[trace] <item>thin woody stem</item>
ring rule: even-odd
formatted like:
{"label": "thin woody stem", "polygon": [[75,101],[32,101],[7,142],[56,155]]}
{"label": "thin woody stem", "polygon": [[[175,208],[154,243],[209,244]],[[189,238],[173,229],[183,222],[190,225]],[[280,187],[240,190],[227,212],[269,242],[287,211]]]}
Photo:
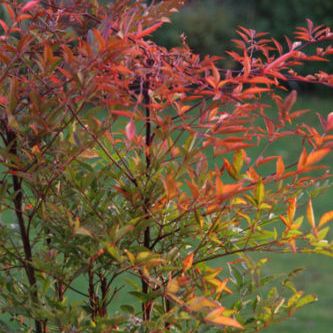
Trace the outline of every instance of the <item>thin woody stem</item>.
{"label": "thin woody stem", "polygon": [[[149,85],[149,81],[145,81],[143,85],[143,93],[145,108],[146,118],[145,122],[146,120],[145,127],[146,125],[145,146],[146,169],[146,173],[147,183],[149,180],[150,169],[151,163],[150,148],[152,136],[151,138],[151,119],[150,108]],[[151,306],[151,302],[144,302],[142,305],[143,316],[143,320],[149,320],[150,318]],[[151,238],[151,231],[149,225],[144,232],[144,238],[143,245],[148,249],[150,248]],[[149,287],[146,281],[142,278],[142,291],[144,294],[148,294]],[[149,198],[145,195],[144,204],[145,215],[149,218],[149,215],[147,210],[149,206]]]}
{"label": "thin woody stem", "polygon": [[[14,195],[13,200],[15,212],[16,217],[20,232],[21,240],[23,245],[24,257],[23,265],[31,288],[31,293],[32,299],[37,305],[39,302],[37,288],[37,281],[34,268],[32,264],[32,249],[28,231],[25,222],[23,212],[23,199],[22,182],[16,174],[16,169],[11,170]],[[15,133],[11,130],[7,128],[7,144],[10,148],[10,153],[17,156],[17,138]],[[39,320],[35,320],[35,329],[36,333],[43,333],[43,322]]]}

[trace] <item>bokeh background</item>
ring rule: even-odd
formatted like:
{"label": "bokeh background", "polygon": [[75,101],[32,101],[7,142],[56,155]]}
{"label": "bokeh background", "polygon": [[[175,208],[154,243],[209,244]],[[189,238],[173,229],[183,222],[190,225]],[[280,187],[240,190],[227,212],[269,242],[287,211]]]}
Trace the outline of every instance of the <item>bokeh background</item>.
{"label": "bokeh background", "polygon": [[[224,52],[233,47],[231,39],[237,36],[235,31],[239,25],[270,33],[277,40],[282,41],[285,35],[293,37],[293,32],[296,26],[305,25],[305,19],[309,18],[316,24],[323,24],[333,28],[333,0],[192,0],[178,13],[174,14],[171,25],[166,25],[154,35],[155,41],[168,47],[173,47],[181,44],[180,34],[184,33],[187,37],[188,44],[194,51],[204,56],[206,54],[225,56]],[[319,301],[307,306],[297,313],[296,317],[275,325],[264,332],[271,333],[328,333],[333,332],[333,258],[309,255],[273,255],[269,253],[268,257],[273,259],[269,269],[275,273],[291,270],[296,267],[305,269],[296,279],[299,288],[318,295]],[[326,115],[333,110],[333,89],[319,88],[314,85],[290,84],[291,89],[297,89],[299,93],[299,99],[296,108],[308,108],[312,110],[303,120],[310,123],[319,125],[316,112]],[[333,192],[331,187],[326,192],[313,200],[318,216],[324,211],[333,210]],[[324,68],[328,72],[333,73],[333,64],[308,64],[303,71],[310,72],[317,71]],[[296,153],[296,149],[290,142],[279,146],[280,154],[284,156]],[[224,67],[228,68],[234,65],[225,57],[222,61]],[[326,162],[333,166],[333,159]]]}
{"label": "bokeh background", "polygon": [[333,27],[333,1],[329,0],[280,0],[276,1],[262,0],[187,0],[186,5],[180,12],[173,15],[172,21],[172,25],[166,25],[159,30],[155,37],[163,44],[169,47],[177,45],[180,45],[179,35],[184,32],[187,35],[189,44],[194,51],[201,54],[222,54],[226,49],[230,48],[230,40],[236,36],[235,29],[240,25],[255,29],[255,30],[268,32],[277,39],[282,39],[285,35],[292,36],[295,27],[299,25],[304,25],[306,17],[313,20],[315,24],[321,24]]}

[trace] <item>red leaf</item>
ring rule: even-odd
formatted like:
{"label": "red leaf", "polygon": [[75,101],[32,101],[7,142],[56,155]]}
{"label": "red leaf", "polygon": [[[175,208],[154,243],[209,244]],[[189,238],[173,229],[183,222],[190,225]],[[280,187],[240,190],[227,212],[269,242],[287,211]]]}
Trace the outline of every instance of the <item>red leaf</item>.
{"label": "red leaf", "polygon": [[267,92],[271,90],[270,88],[266,88],[252,87],[254,88],[249,88],[245,90],[244,90],[242,95],[251,95],[259,93]]}
{"label": "red leaf", "polygon": [[330,131],[333,130],[333,112],[332,112],[328,114],[327,119],[326,127],[326,131]]}
{"label": "red leaf", "polygon": [[260,166],[261,165],[269,162],[277,158],[277,156],[269,156],[265,158],[263,156],[259,156],[256,161],[255,164],[256,162],[256,166]]}
{"label": "red leaf", "polygon": [[8,27],[6,23],[4,21],[0,19],[0,24],[3,29],[6,34],[8,30]]}
{"label": "red leaf", "polygon": [[297,91],[295,90],[293,90],[286,98],[284,102],[284,106],[283,111],[287,114],[289,113],[295,103],[297,99]]}
{"label": "red leaf", "polygon": [[21,9],[21,12],[25,12],[30,10],[35,7],[35,6],[39,4],[40,0],[32,0],[34,1],[30,1],[25,4]]}
{"label": "red leaf", "polygon": [[294,57],[297,52],[293,50],[292,50],[287,53],[283,55],[282,55],[270,63],[266,65],[265,72],[272,70],[274,68],[284,65],[287,60],[289,60],[289,58]]}
{"label": "red leaf", "polygon": [[110,113],[114,115],[127,117],[130,118],[131,118],[133,114],[134,113],[129,111],[123,110],[111,110]]}
{"label": "red leaf", "polygon": [[213,64],[212,66],[212,71],[215,82],[219,82],[221,80],[219,71],[218,70]]}
{"label": "red leaf", "polygon": [[248,77],[251,71],[251,59],[248,55],[245,49],[244,52],[243,61],[243,65],[244,77],[246,78]]}
{"label": "red leaf", "polygon": [[135,38],[137,39],[142,38],[148,35],[153,33],[154,32],[164,24],[166,22],[159,22],[144,30],[143,31],[136,34],[135,33]]}
{"label": "red leaf", "polygon": [[15,16],[16,16],[14,11],[12,7],[8,4],[6,3],[2,3],[2,6],[5,7],[6,11],[7,12],[9,16],[12,21],[15,21]]}
{"label": "red leaf", "polygon": [[8,101],[7,97],[3,96],[0,96],[0,105],[2,106],[6,106],[8,102]]}

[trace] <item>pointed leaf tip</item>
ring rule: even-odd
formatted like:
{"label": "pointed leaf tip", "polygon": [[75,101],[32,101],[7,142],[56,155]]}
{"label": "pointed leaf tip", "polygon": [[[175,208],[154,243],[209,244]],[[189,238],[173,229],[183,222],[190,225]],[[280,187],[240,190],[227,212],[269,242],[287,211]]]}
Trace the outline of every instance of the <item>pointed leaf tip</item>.
{"label": "pointed leaf tip", "polygon": [[306,211],[308,221],[312,228],[315,229],[315,219],[313,209],[312,201],[311,198],[308,202],[308,203]]}
{"label": "pointed leaf tip", "polygon": [[133,141],[134,138],[136,134],[136,130],[135,125],[133,120],[131,119],[127,125],[126,124],[125,133],[128,140]]}
{"label": "pointed leaf tip", "polygon": [[323,148],[312,152],[307,156],[305,164],[306,164],[306,166],[312,165],[322,160],[330,151],[330,149],[328,148]]}
{"label": "pointed leaf tip", "polygon": [[228,317],[222,315],[224,310],[226,310],[222,307],[218,307],[218,308],[212,311],[205,317],[205,321],[214,325],[221,326],[235,327],[236,328],[243,329],[243,326],[236,320],[232,318]]}
{"label": "pointed leaf tip", "polygon": [[320,227],[326,224],[332,220],[333,220],[333,211],[329,211],[325,213],[321,216],[319,223],[319,225]]}
{"label": "pointed leaf tip", "polygon": [[39,4],[40,1],[38,0],[32,0],[34,1],[30,1],[25,4],[22,8],[21,11],[22,13],[26,12],[30,10],[34,7]]}
{"label": "pointed leaf tip", "polygon": [[326,131],[330,131],[333,130],[333,112],[332,112],[328,114],[327,119],[326,127]]}
{"label": "pointed leaf tip", "polygon": [[193,252],[189,254],[188,254],[184,260],[183,263],[183,271],[185,272],[189,270],[192,266],[193,262],[194,254]]}

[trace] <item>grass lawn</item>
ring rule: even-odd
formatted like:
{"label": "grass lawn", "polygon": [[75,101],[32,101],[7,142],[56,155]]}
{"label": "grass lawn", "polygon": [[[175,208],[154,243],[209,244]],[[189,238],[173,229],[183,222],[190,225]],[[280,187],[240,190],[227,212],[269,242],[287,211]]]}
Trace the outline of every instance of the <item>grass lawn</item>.
{"label": "grass lawn", "polygon": [[[318,297],[318,302],[306,306],[297,313],[295,317],[281,323],[274,325],[266,330],[267,333],[327,333],[332,332],[333,320],[333,258],[316,255],[297,254],[293,255],[277,254],[275,255],[270,254],[267,256],[273,260],[274,272],[281,272],[291,270],[297,267],[302,267],[306,269],[296,279],[297,285],[300,289],[304,289],[308,293],[315,293]],[[297,108],[307,108],[312,110],[304,117],[304,121],[310,124],[315,125],[319,123],[315,112],[320,113],[325,116],[329,113],[333,111],[333,98],[309,96],[304,95],[299,97]],[[314,200],[314,209],[320,214],[328,210],[333,210],[333,190],[332,188]],[[294,148],[291,143],[279,146],[280,153],[285,156],[295,152]],[[325,164],[333,166],[333,160],[332,158]]]}
{"label": "grass lawn", "polygon": [[293,317],[286,321],[277,324],[264,331],[270,333],[327,333],[332,332],[333,318],[333,290],[332,286],[333,268],[333,258],[331,258],[315,255],[298,255],[274,255],[274,271],[278,272],[290,270],[296,267],[304,267],[305,271],[300,274],[296,279],[296,284],[299,288],[307,291],[307,293],[315,293],[318,297],[318,301],[312,304],[306,306],[302,309]]}

